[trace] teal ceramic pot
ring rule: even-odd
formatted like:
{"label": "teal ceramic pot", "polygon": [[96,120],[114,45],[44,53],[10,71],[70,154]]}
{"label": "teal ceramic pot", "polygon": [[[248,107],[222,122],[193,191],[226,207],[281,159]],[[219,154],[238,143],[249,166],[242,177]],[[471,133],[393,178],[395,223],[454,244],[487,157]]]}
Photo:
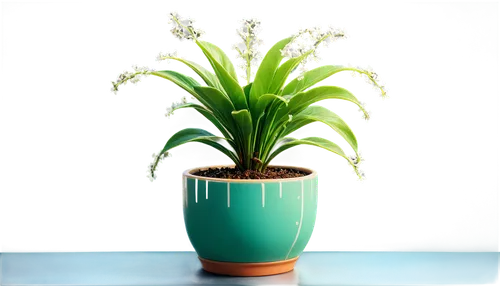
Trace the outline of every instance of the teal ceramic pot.
{"label": "teal ceramic pot", "polygon": [[[223,274],[242,276],[250,276],[276,274],[277,270],[268,272],[265,266],[276,265],[288,261],[290,265],[277,273],[293,270],[296,259],[303,251],[311,236],[315,223],[318,193],[318,180],[316,172],[302,168],[278,166],[302,170],[309,174],[303,177],[286,179],[246,180],[222,179],[203,177],[192,175],[203,167],[185,171],[183,175],[183,197],[185,226],[190,240],[204,267],[207,271]],[[238,270],[234,272],[229,271],[209,269],[208,262],[231,268],[238,266],[264,266],[263,271],[256,273]]]}

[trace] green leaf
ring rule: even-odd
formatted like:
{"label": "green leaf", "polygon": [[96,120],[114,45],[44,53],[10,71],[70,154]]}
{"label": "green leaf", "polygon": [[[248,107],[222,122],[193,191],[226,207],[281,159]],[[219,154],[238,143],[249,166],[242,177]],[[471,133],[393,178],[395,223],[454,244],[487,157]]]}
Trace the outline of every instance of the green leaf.
{"label": "green leaf", "polygon": [[367,114],[366,112],[358,100],[347,90],[339,87],[331,86],[322,86],[303,92],[298,93],[292,96],[283,96],[286,98],[290,98],[288,106],[282,106],[277,112],[276,118],[266,122],[266,126],[271,126],[270,132],[266,136],[265,144],[271,144],[266,148],[268,149],[274,145],[275,140],[281,138],[281,130],[286,125],[289,120],[290,116],[295,116],[312,104],[321,100],[328,99],[340,99],[350,101],[359,106],[361,110]]}
{"label": "green leaf", "polygon": [[322,148],[332,152],[341,156],[350,162],[349,158],[348,158],[340,147],[334,143],[326,139],[318,137],[309,137],[302,139],[286,138],[282,139],[279,143],[280,145],[274,150],[266,161],[266,165],[279,154],[284,151],[290,148],[300,145],[310,145]]}
{"label": "green leaf", "polygon": [[[234,134],[231,132],[236,132],[236,127],[230,114],[234,109],[234,107],[229,99],[218,90],[214,88],[201,86],[192,78],[173,71],[166,70],[162,71],[156,71],[151,74],[170,80],[190,93],[210,110],[215,118],[208,118],[206,114],[201,113],[210,120],[226,137],[234,139]],[[224,129],[230,133],[223,133]],[[219,122],[220,124],[214,123]]]}
{"label": "green leaf", "polygon": [[226,93],[229,97],[232,102],[237,109],[245,109],[248,107],[246,99],[243,90],[237,81],[233,66],[230,61],[224,53],[216,46],[207,42],[197,42],[199,46],[202,50],[210,62],[218,78]]}
{"label": "green leaf", "polygon": [[198,86],[193,88],[205,102],[204,104],[213,112],[216,117],[220,119],[229,132],[234,135],[236,128],[232,117],[231,112],[235,110],[234,106],[229,99],[218,90],[214,88],[210,87],[204,87]]}
{"label": "green leaf", "polygon": [[259,97],[264,94],[269,92],[269,88],[273,80],[274,75],[277,69],[283,58],[281,54],[281,50],[289,43],[292,38],[293,37],[289,37],[278,42],[268,51],[266,55],[262,61],[256,74],[253,86],[250,95],[250,106],[256,103]]}
{"label": "green leaf", "polygon": [[288,104],[288,100],[281,96],[280,96],[273,94],[265,94],[261,96],[260,96],[257,102],[251,111],[252,111],[252,117],[255,121],[262,116],[267,107],[271,106],[271,105],[275,99],[276,100],[283,102],[286,106]]}
{"label": "green leaf", "polygon": [[[194,100],[190,100],[184,103],[180,103],[174,110],[178,110],[184,108],[188,110],[192,110],[200,114],[213,126],[213,128],[223,136],[233,148],[238,149],[234,142],[234,137],[235,139],[236,134],[232,134],[238,131],[233,129],[231,133],[221,122],[220,123],[221,119],[215,117],[212,111],[209,110],[198,102]],[[227,99],[221,99],[226,101]],[[220,97],[220,95],[217,96]],[[199,123],[201,122],[196,122]]]}
{"label": "green leaf", "polygon": [[314,88],[305,92],[301,92],[291,97],[287,108],[282,108],[279,112],[279,118],[288,117],[288,114],[295,115],[303,110],[310,105],[316,102],[326,99],[340,99],[349,101],[354,103],[366,114],[368,114],[356,97],[347,90],[346,89],[334,86],[322,86],[320,87]]}
{"label": "green leaf", "polygon": [[208,60],[213,60],[221,65],[222,68],[228,72],[231,77],[237,81],[238,80],[236,72],[234,67],[228,56],[217,46],[211,43],[203,41],[198,41],[198,43],[200,47],[206,55],[210,55],[210,59]]}
{"label": "green leaf", "polygon": [[239,161],[236,155],[231,151],[219,143],[226,139],[224,138],[218,137],[207,131],[202,129],[192,128],[188,128],[180,131],[173,135],[167,142],[161,152],[162,155],[169,150],[180,145],[191,142],[199,142],[210,146],[222,152],[237,164],[239,164]]}
{"label": "green leaf", "polygon": [[250,104],[249,97],[250,99],[250,94],[253,83],[249,83],[249,84],[243,87],[244,92],[247,102],[248,106]]}
{"label": "green leaf", "polygon": [[295,79],[288,83],[283,90],[282,94],[294,94],[302,91],[329,77],[334,74],[341,71],[350,70],[349,68],[342,66],[338,66],[329,65],[325,66],[322,66],[311,70],[306,72],[302,75],[303,77],[301,80]]}
{"label": "green leaf", "polygon": [[216,136],[206,130],[194,128],[187,128],[180,131],[175,134],[168,140],[161,153],[163,153],[173,148],[191,141],[201,138],[212,137],[216,137]]}
{"label": "green leaf", "polygon": [[253,120],[254,129],[252,139],[252,148],[251,146],[252,151],[257,152],[257,158],[261,155],[260,151],[262,148],[262,144],[261,144],[264,127],[265,120],[262,120],[264,116],[260,116],[255,120]]}
{"label": "green leaf", "polygon": [[[224,121],[223,120],[216,117],[211,111],[204,107],[204,106],[193,103],[187,103],[178,106],[174,109],[172,111],[185,108],[193,108],[201,114],[217,127],[217,128],[224,136],[225,137],[229,139],[233,137],[222,123]],[[227,141],[234,147],[234,143],[231,139]]]}
{"label": "green leaf", "polygon": [[248,168],[250,167],[251,161],[249,161],[253,158],[247,158],[252,156],[251,144],[252,142],[252,132],[253,130],[251,114],[246,108],[242,110],[234,111],[233,110],[232,115],[239,129],[241,136],[244,150],[242,150],[244,157],[244,165]]}
{"label": "green leaf", "polygon": [[322,122],[324,123],[333,129],[346,140],[356,153],[358,153],[358,146],[356,138],[352,131],[346,123],[337,115],[331,111],[326,108],[319,106],[309,106],[304,110],[297,115],[293,117],[292,121],[287,124],[285,132],[280,136],[286,136],[296,130],[304,126],[313,122]]}
{"label": "green leaf", "polygon": [[273,142],[276,134],[283,132],[283,126],[275,124],[275,121],[281,121],[277,117],[278,113],[281,109],[286,108],[290,98],[291,97],[286,95],[284,96],[279,96],[282,100],[275,99],[271,103],[269,107],[265,109],[265,113],[262,120],[263,126],[261,133],[259,135],[261,144],[258,149],[261,154],[265,156],[270,150],[274,146]]}
{"label": "green leaf", "polygon": [[305,59],[309,54],[310,53],[305,54],[298,57],[289,59],[289,60],[282,64],[276,72],[273,79],[272,83],[268,90],[269,93],[273,93],[278,94],[283,86],[290,73],[299,65],[301,61]]}
{"label": "green leaf", "polygon": [[234,139],[234,135],[225,127],[220,122],[215,116],[213,113],[200,106],[201,107],[194,107],[193,109],[195,110],[208,120],[209,123],[223,136],[229,140],[230,139]]}
{"label": "green leaf", "polygon": [[204,81],[208,86],[216,88],[220,90],[224,90],[220,83],[217,77],[212,73],[200,65],[194,62],[190,61],[180,58],[175,57],[171,57],[171,59],[176,60],[185,64],[198,74]]}
{"label": "green leaf", "polygon": [[197,98],[198,94],[194,91],[194,86],[200,86],[200,85],[197,81],[192,78],[176,72],[168,70],[163,70],[165,71],[155,71],[150,74],[164,78],[173,82]]}

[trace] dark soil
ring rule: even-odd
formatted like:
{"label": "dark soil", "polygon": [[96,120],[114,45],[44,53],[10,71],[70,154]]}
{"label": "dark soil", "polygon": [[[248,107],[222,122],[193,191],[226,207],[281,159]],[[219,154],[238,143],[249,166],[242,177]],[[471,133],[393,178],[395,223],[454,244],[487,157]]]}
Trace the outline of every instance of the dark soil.
{"label": "dark soil", "polygon": [[193,175],[213,178],[236,179],[275,179],[292,178],[305,176],[309,174],[303,171],[298,170],[294,169],[274,167],[270,167],[266,169],[266,171],[262,172],[251,170],[241,171],[236,168],[223,167],[221,168],[211,168],[193,173]]}

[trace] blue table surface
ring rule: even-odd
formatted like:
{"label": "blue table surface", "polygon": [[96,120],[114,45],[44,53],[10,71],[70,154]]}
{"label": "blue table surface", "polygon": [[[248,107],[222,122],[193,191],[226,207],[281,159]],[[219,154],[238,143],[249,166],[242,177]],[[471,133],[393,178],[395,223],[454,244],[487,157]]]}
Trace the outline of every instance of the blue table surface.
{"label": "blue table surface", "polygon": [[438,284],[455,285],[497,285],[500,256],[498,252],[473,252],[467,253],[445,252],[305,252],[299,259],[294,271],[279,275],[260,277],[231,277],[214,275],[203,271],[195,252],[85,252],[81,253],[0,253],[0,285],[175,285],[434,285]]}

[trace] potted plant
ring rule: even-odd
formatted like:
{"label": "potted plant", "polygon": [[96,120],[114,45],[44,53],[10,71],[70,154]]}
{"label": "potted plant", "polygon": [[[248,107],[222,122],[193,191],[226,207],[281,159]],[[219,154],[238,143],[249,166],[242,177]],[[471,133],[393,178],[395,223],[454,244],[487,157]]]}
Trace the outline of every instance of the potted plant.
{"label": "potted plant", "polygon": [[[148,175],[151,180],[156,178],[155,171],[159,162],[168,156],[170,149],[189,142],[199,142],[213,147],[231,159],[234,165],[194,168],[183,172],[184,218],[188,236],[200,259],[204,269],[214,273],[239,276],[255,276],[276,274],[292,270],[296,261],[306,245],[312,233],[315,221],[318,193],[317,173],[310,169],[286,166],[273,166],[269,163],[283,151],[302,144],[316,146],[339,155],[349,163],[360,178],[364,175],[359,169],[360,159],[357,140],[349,127],[338,115],[323,107],[312,104],[325,99],[347,100],[358,106],[368,120],[368,113],[355,96],[345,89],[334,86],[313,87],[322,80],[341,71],[349,71],[363,75],[386,96],[384,88],[377,81],[375,72],[361,68],[327,65],[307,71],[304,64],[315,58],[318,46],[345,37],[343,32],[331,29],[323,31],[317,28],[302,30],[297,34],[277,42],[263,58],[252,81],[252,69],[259,57],[256,47],[261,43],[256,36],[260,23],[255,20],[245,20],[238,32],[242,42],[234,47],[242,61],[245,72],[246,86],[240,86],[234,66],[224,52],[214,44],[200,40],[201,31],[195,28],[192,21],[173,13],[169,15],[173,26],[171,31],[176,37],[193,41],[202,51],[210,63],[213,72],[195,63],[171,54],[159,54],[157,60],[173,60],[181,62],[194,71],[206,84],[202,84],[192,78],[170,70],[157,71],[146,68],[134,67],[134,72],[123,72],[113,84],[112,91],[117,92],[119,86],[129,81],[135,83],[144,75],[154,75],[171,81],[192,95],[193,103],[184,99],[168,108],[167,116],[181,108],[193,108],[211,122],[220,131],[221,137],[201,129],[190,128],[179,131],[170,138],[148,168]],[[319,137],[296,139],[285,136],[315,121],[325,123],[344,138],[354,151],[354,156],[349,156],[335,143]],[[288,76],[298,67],[302,70],[299,76],[287,83]]]}

